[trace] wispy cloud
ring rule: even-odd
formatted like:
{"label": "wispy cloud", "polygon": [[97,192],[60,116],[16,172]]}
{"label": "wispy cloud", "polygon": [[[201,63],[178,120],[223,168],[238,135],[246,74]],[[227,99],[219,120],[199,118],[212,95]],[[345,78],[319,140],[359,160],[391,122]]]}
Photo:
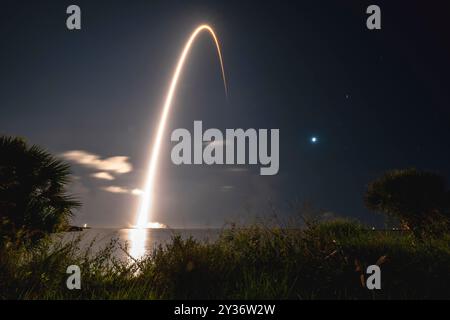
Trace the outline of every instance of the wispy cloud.
{"label": "wispy cloud", "polygon": [[132,165],[128,161],[130,157],[122,156],[116,156],[103,159],[99,156],[82,150],[73,150],[65,152],[60,155],[65,159],[84,166],[98,170],[111,172],[119,174],[127,173],[132,171]]}
{"label": "wispy cloud", "polygon": [[130,194],[136,196],[138,196],[142,194],[142,190],[135,188],[136,189],[131,189],[118,186],[106,186],[108,187],[104,187],[101,189],[107,192],[122,194]]}
{"label": "wispy cloud", "polygon": [[107,172],[96,172],[98,173],[91,174],[91,176],[98,179],[109,180],[111,180],[110,181],[115,179],[114,176]]}
{"label": "wispy cloud", "polygon": [[124,187],[114,186],[109,186],[101,188],[105,191],[113,193],[128,193],[128,189],[122,188]]}
{"label": "wispy cloud", "polygon": [[136,188],[131,190],[131,194],[138,196],[142,194],[144,192],[140,189]]}

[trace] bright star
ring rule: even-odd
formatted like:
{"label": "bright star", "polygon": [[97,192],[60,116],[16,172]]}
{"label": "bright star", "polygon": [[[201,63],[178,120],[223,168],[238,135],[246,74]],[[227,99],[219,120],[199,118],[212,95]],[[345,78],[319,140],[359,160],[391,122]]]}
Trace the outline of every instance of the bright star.
{"label": "bright star", "polygon": [[313,143],[317,143],[318,142],[318,138],[314,136],[312,137],[311,138],[311,142]]}

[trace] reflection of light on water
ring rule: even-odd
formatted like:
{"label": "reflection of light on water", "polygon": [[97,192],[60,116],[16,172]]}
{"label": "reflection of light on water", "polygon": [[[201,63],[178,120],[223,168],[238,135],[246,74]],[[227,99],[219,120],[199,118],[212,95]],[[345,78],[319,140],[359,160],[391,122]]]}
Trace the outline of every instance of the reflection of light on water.
{"label": "reflection of light on water", "polygon": [[141,228],[138,228],[134,229],[128,229],[128,240],[130,244],[130,249],[129,254],[132,258],[136,259],[140,259],[145,256],[146,251],[146,247],[145,246],[147,238],[147,229]]}
{"label": "reflection of light on water", "polygon": [[152,229],[164,229],[168,227],[162,223],[154,222],[148,222],[146,228],[139,228],[139,227],[127,229],[128,231],[127,236],[127,240],[130,245],[130,249],[128,253],[134,259],[138,260],[144,257],[147,252],[146,246],[148,234]]}

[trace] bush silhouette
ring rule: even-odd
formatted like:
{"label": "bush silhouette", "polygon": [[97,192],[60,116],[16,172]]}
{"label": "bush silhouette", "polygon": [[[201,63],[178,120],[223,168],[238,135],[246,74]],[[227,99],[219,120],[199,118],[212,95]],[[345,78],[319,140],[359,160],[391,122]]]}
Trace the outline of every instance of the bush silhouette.
{"label": "bush silhouette", "polygon": [[2,236],[16,239],[21,235],[28,239],[35,240],[40,238],[46,234],[60,230],[66,226],[74,208],[81,205],[66,192],[65,188],[69,180],[70,174],[69,165],[55,158],[49,153],[36,145],[30,146],[21,138],[0,136],[0,232]]}
{"label": "bush silhouette", "polygon": [[449,198],[450,194],[446,187],[445,179],[441,176],[434,173],[422,171],[412,168],[413,169],[395,170],[387,172],[380,178],[374,181],[369,184],[365,196],[365,203],[368,209],[382,212],[390,216],[398,218],[404,227],[411,230],[417,235],[426,231],[432,231],[434,232],[448,228],[449,213],[450,203]]}

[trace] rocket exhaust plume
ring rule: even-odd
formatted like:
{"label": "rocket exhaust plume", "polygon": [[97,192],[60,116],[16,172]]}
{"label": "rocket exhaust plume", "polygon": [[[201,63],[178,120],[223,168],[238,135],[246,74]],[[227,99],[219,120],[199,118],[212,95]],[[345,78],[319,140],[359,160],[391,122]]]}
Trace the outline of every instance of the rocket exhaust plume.
{"label": "rocket exhaust plume", "polygon": [[216,46],[223,78],[225,92],[227,95],[227,87],[221,51],[219,43],[213,29],[208,25],[199,25],[193,32],[186,43],[179,59],[167,92],[155,139],[153,143],[148,168],[146,182],[144,187],[140,205],[137,214],[137,219],[136,228],[145,228],[149,222],[149,218],[148,215],[152,208],[154,187],[158,162],[162,139],[165,129],[174,94],[176,90],[179,78],[184,66],[186,59],[195,40],[200,33],[204,31],[209,33],[214,41]]}

